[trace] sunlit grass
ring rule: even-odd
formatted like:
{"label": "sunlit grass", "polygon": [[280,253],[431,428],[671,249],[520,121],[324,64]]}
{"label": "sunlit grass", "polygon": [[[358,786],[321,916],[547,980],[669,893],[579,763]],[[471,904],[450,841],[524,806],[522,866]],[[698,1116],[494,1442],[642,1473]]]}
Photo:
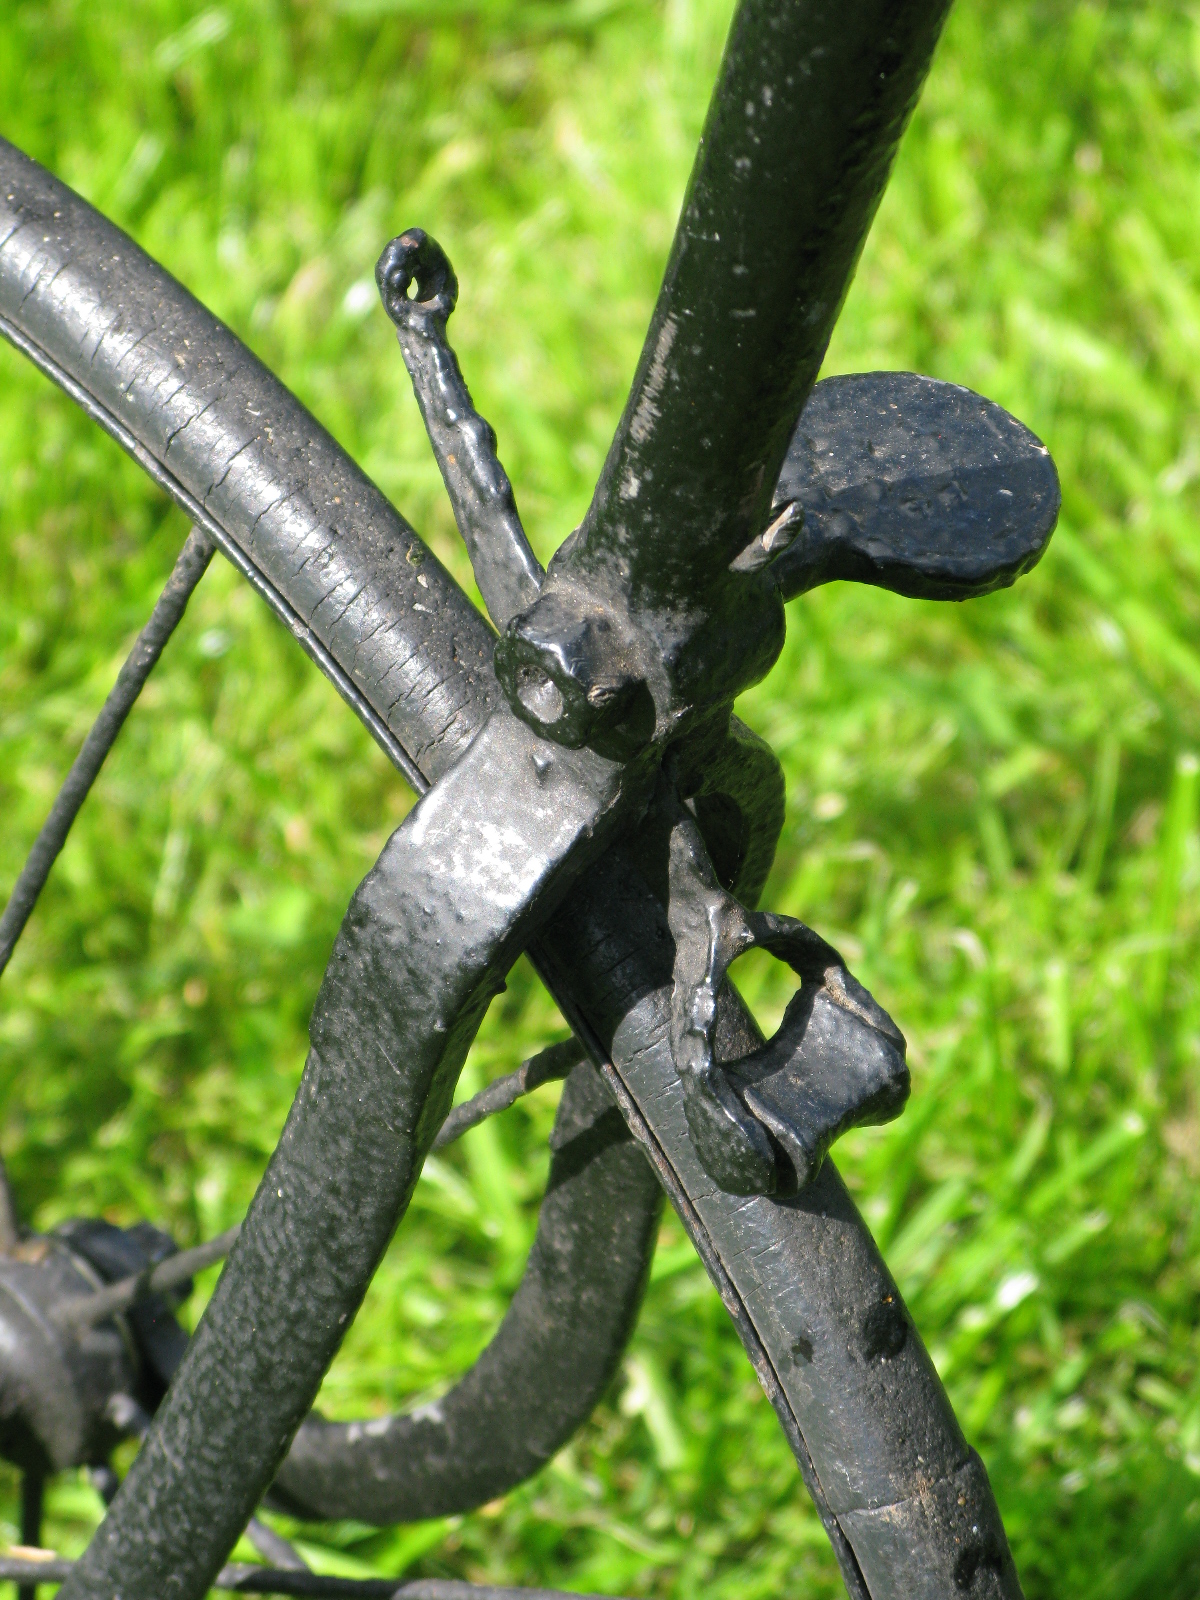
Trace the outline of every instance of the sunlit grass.
{"label": "sunlit grass", "polygon": [[[840,586],[795,602],[784,659],[740,710],[778,749],[789,775],[789,820],[765,903],[809,919],[838,944],[909,1035],[915,1095],[900,1123],[847,1140],[840,1158],[994,1481],[1029,1596],[1188,1600],[1200,1590],[1200,1306],[1196,755],[1200,741],[1200,33],[1184,8],[960,0],[830,352],[828,371],[908,367],[971,385],[1010,408],[1049,443],[1063,475],[1064,519],[1047,558],[1016,590],[956,609]],[[380,243],[414,221],[443,240],[463,286],[451,331],[477,402],[494,423],[535,545],[546,556],[582,514],[633,370],[713,76],[732,0],[623,5],[596,0],[234,0],[210,8],[169,0],[14,2],[0,18],[0,129],[110,213],[245,336],[361,461],[464,581],[470,581],[394,342],[369,285]],[[214,565],[80,822],[0,992],[2,1143],[22,1205],[40,1227],[77,1213],[154,1218],[191,1243],[240,1216],[284,1117],[303,1059],[308,1012],[345,902],[411,799],[367,737],[243,585]],[[643,1318],[620,1381],[587,1429],[528,1486],[469,1518],[386,1534],[350,1525],[301,1532],[311,1559],[333,1571],[460,1575],[628,1595],[836,1595],[839,1580],[774,1418],[678,1225],[667,1221]],[[182,538],[184,525],[122,456],[10,352],[0,354],[0,886],[7,886]],[[433,1164],[322,1398],[331,1413],[375,1413],[434,1392],[470,1360],[500,1316],[532,1232],[554,1099],[549,1088]],[[554,1009],[523,966],[485,1024],[463,1092],[562,1030]],[[78,1550],[100,1509],[84,1483],[54,1489],[48,1540]],[[786,1001],[786,978],[766,964],[747,968],[747,991],[768,1024]]]}

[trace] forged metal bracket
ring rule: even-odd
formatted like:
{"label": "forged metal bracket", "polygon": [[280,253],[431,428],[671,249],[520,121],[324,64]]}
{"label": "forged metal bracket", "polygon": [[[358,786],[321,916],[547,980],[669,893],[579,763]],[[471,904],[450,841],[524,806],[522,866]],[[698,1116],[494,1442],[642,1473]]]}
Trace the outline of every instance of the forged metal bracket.
{"label": "forged metal bracket", "polygon": [[914,597],[963,600],[1011,583],[1041,559],[1062,500],[1054,465],[1043,443],[1000,407],[959,386],[908,373],[876,373],[829,379],[815,386],[796,424],[773,494],[767,526],[733,558],[703,607],[679,607],[667,630],[633,614],[603,562],[583,581],[569,569],[575,532],[555,558],[549,583],[526,538],[491,426],[475,410],[445,328],[458,296],[458,280],[441,245],[417,227],[390,241],[376,267],[378,281],[481,593],[501,635],[495,665],[515,713],[538,732],[571,749],[589,745],[609,760],[628,760],[655,739],[668,744],[722,883],[753,904],[766,878],[782,821],[782,775],[770,749],[729,715],[729,682],[723,676],[718,693],[679,677],[680,630],[714,629],[720,651],[746,656],[747,642],[785,600],[833,579],[860,581]]}
{"label": "forged metal bracket", "polygon": [[[675,944],[671,1040],[693,1144],[704,1168],[725,1192],[744,1195],[795,1191],[814,1179],[832,1142],[851,1127],[889,1121],[901,1113],[911,1088],[903,1035],[864,987],[848,972],[838,952],[806,925],[790,917],[749,911],[719,886],[695,821],[681,807],[670,836],[668,921]],[[718,1000],[732,961],[754,948],[762,948],[789,964],[803,981],[774,1037],[752,1054],[720,1065],[716,1059]],[[776,1158],[776,1147],[787,1158],[782,1173]]]}
{"label": "forged metal bracket", "polygon": [[[783,778],[773,754],[729,716],[728,686],[716,702],[690,701],[658,636],[617,596],[602,564],[584,582],[567,569],[548,585],[523,532],[492,428],[475,411],[445,329],[459,286],[445,252],[419,228],[390,241],[376,274],[485,602],[504,632],[495,665],[516,713],[536,731],[571,749],[586,745],[612,760],[627,760],[656,739],[670,745],[669,767],[696,820],[682,813],[671,838],[668,895],[677,950],[673,1043],[692,1135],[705,1170],[730,1194],[793,1192],[813,1179],[831,1142],[851,1125],[895,1117],[909,1094],[903,1037],[828,945],[791,918],[755,918],[722,888],[756,899],[770,865],[782,818]],[[1053,463],[1041,442],[1002,409],[959,387],[912,375],[883,373],[829,380],[815,388],[795,428],[763,531],[731,559],[721,582],[768,588],[777,602],[837,577],[863,581],[915,596],[963,598],[1009,583],[1041,557],[1061,499]],[[731,960],[759,944],[787,960],[805,981],[774,1040],[728,1071],[713,1055],[717,996]],[[686,614],[671,626],[706,628],[717,615],[711,600],[707,622]],[[731,621],[720,648],[738,653]],[[543,635],[535,642],[526,625],[536,615]]]}
{"label": "forged metal bracket", "polygon": [[[1002,408],[960,386],[908,373],[874,373],[829,379],[815,386],[796,424],[761,532],[732,557],[699,611],[693,602],[685,619],[651,605],[639,611],[607,562],[593,562],[582,579],[576,549],[585,533],[578,528],[554,558],[549,583],[525,536],[491,427],[475,410],[445,329],[459,290],[450,262],[437,242],[416,227],[390,242],[377,265],[377,277],[482,595],[501,633],[495,667],[515,713],[540,733],[569,748],[589,745],[618,761],[695,723],[720,654],[740,660],[737,682],[748,682],[767,669],[781,637],[777,604],[833,579],[857,580],[912,597],[959,601],[1010,584],[1039,561],[1056,522],[1062,498],[1053,462],[1041,441]],[[636,500],[642,491],[635,475],[623,481],[618,499]],[[718,699],[728,703],[729,672],[718,675]],[[701,665],[683,663],[699,648]]]}
{"label": "forged metal bracket", "polygon": [[[393,324],[431,444],[485,605],[500,628],[537,598],[545,575],[526,538],[492,427],[475,409],[445,327],[458,297],[458,281],[444,249],[422,230],[414,227],[388,243],[377,262],[376,276],[385,310]],[[701,829],[723,884],[754,904],[768,873],[783,822],[784,786],[780,765],[767,744],[730,714],[727,702],[696,722],[672,752],[682,795],[693,800]],[[623,646],[602,607],[582,605],[586,615],[570,646],[562,644],[553,680],[534,662],[518,668],[515,681],[517,714],[537,729],[540,715],[554,711],[560,744],[576,749],[587,743],[609,759],[628,760],[644,746],[654,730],[655,709],[643,679],[646,652],[629,629]],[[582,702],[572,696],[584,664],[590,686]],[[772,554],[787,541],[764,536],[764,549]],[[791,509],[776,518],[772,530],[793,521]],[[755,571],[769,559],[769,553],[746,569]]]}

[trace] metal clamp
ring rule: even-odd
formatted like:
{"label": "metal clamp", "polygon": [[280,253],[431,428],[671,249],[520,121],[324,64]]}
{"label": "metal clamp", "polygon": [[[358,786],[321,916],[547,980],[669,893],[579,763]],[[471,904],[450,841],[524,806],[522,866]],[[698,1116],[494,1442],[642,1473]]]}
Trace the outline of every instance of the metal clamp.
{"label": "metal clamp", "polygon": [[[670,835],[668,922],[676,946],[671,1024],[672,1051],[682,1085],[686,1116],[696,1153],[708,1174],[725,1192],[748,1195],[792,1192],[814,1179],[832,1142],[851,1127],[890,1121],[901,1112],[911,1089],[903,1036],[890,1017],[848,970],[838,952],[810,928],[792,917],[750,911],[720,887],[696,822],[682,807]],[[755,947],[765,949],[791,967],[802,980],[776,1034],[752,1054],[724,1063],[717,1060],[722,989],[731,963]]]}

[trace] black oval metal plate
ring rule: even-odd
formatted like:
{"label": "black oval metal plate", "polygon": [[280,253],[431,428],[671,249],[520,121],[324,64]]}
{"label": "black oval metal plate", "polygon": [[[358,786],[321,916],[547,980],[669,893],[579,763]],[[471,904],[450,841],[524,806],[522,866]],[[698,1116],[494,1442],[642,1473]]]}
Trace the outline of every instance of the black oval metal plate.
{"label": "black oval metal plate", "polygon": [[1001,408],[964,387],[908,373],[873,373],[827,379],[816,385],[797,425],[774,496],[777,507],[796,500],[804,507],[804,527],[773,566],[786,599],[835,578],[873,584],[910,597],[963,600],[1010,584],[1039,560],[1056,523],[1061,501],[1057,472],[1047,449],[1032,432]]}

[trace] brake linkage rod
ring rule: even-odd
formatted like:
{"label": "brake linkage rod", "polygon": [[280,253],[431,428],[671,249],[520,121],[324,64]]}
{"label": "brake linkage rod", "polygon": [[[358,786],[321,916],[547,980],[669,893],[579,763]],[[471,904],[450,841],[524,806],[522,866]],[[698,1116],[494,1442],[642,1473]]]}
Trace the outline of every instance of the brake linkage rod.
{"label": "brake linkage rod", "polygon": [[[173,1255],[148,1270],[126,1277],[91,1293],[65,1302],[54,1313],[54,1320],[65,1329],[92,1326],[150,1296],[175,1288],[228,1254],[241,1231],[240,1221],[210,1240]],[[548,1046],[450,1112],[431,1146],[434,1151],[444,1148],[484,1120],[512,1106],[519,1099],[547,1082],[565,1078],[584,1057],[583,1047],[573,1037]]]}
{"label": "brake linkage rod", "polygon": [[182,616],[191,596],[210,562],[216,546],[203,531],[193,527],[145,626],[139,634],[79,752],[28,855],[0,919],[0,974],[4,971],[70,832],[71,828],[124,723]]}

